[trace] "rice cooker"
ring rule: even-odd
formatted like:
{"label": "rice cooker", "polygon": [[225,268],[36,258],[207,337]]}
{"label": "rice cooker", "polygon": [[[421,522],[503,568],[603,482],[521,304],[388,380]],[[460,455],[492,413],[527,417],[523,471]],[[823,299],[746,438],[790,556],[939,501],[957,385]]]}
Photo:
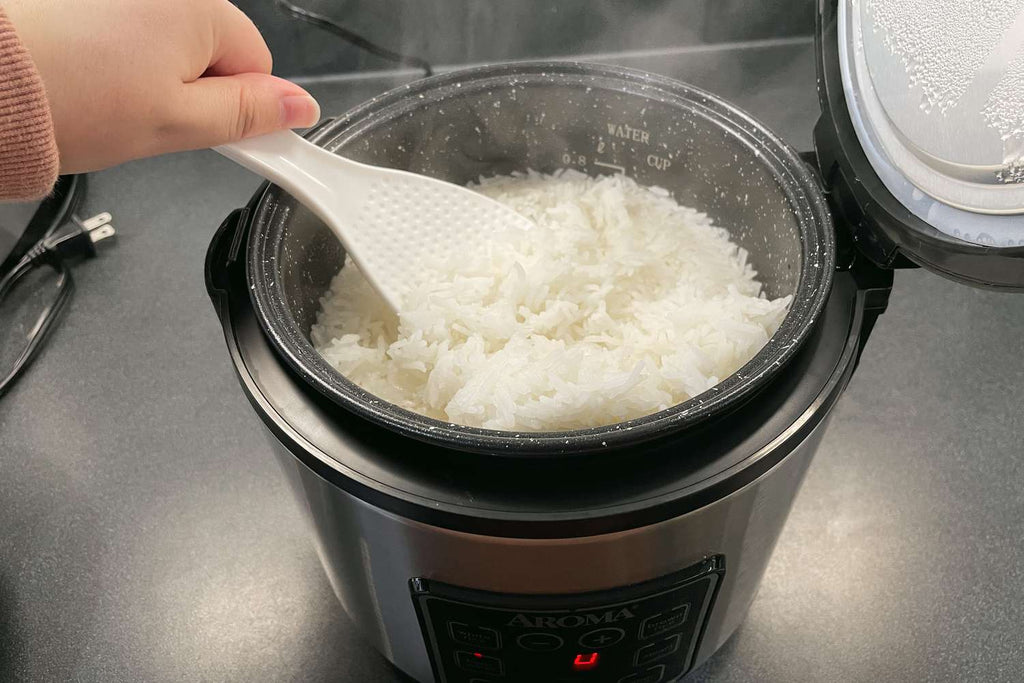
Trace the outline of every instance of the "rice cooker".
{"label": "rice cooker", "polygon": [[385,94],[308,133],[311,141],[351,158],[466,183],[482,175],[573,167],[591,174],[620,173],[669,189],[680,203],[705,211],[747,251],[770,297],[793,294],[792,309],[769,344],[739,371],[705,394],[643,419],[583,431],[517,434],[464,427],[418,416],[368,394],[335,372],[312,348],[308,335],[322,296],[345,256],[331,232],[286,193],[267,185],[223,223],[208,251],[206,278],[238,377],[313,528],[317,551],[343,608],[385,657],[415,681],[445,683],[508,681],[651,683],[676,680],[711,656],[732,635],[748,610],[806,470],[879,314],[887,307],[894,267],[917,265],[975,286],[1024,290],[1024,183],[1009,140],[985,118],[986,96],[970,88],[952,114],[922,111],[897,50],[868,28],[867,4],[822,2],[818,11],[820,121],[815,131],[816,151],[802,157],[750,116],[712,94],[665,78],[619,68],[575,63],[525,63],[474,68],[420,81]]}

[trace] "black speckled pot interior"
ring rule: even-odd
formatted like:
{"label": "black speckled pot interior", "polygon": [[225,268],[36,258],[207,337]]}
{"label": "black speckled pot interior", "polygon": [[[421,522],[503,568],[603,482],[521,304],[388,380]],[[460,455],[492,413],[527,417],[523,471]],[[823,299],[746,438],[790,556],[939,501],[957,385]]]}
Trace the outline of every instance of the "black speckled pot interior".
{"label": "black speckled pot interior", "polygon": [[740,370],[706,393],[659,413],[625,423],[571,432],[519,434],[456,426],[414,414],[371,396],[333,370],[310,345],[309,332],[319,307],[319,299],[344,261],[342,248],[327,228],[283,191],[271,187],[256,207],[248,248],[247,274],[258,318],[276,350],[303,380],[336,404],[386,428],[419,440],[467,451],[520,456],[576,454],[622,447],[665,436],[713,417],[747,399],[782,369],[807,337],[830,293],[835,256],[834,232],[822,195],[810,172],[793,150],[749,116],[710,94],[671,80],[619,68],[572,63],[534,63],[483,67],[423,80],[376,98],[315,132],[315,142],[353,159],[466,183],[481,176],[531,169],[547,172],[570,166],[594,175],[616,172],[618,166],[642,184],[664,186],[681,203],[706,212],[746,250],[770,297],[795,295],[791,311],[768,345]]}

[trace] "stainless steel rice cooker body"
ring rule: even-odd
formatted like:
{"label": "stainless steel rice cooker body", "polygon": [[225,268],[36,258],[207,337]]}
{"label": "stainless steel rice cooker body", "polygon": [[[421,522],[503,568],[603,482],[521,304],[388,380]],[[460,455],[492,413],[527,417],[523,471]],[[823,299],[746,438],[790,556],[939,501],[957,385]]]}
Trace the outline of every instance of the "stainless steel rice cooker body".
{"label": "stainless steel rice cooker body", "polygon": [[[716,389],[655,416],[595,430],[522,436],[464,428],[422,418],[370,397],[326,366],[307,340],[321,295],[344,260],[339,245],[311,215],[280,191],[265,187],[221,226],[207,256],[207,281],[241,385],[258,414],[312,528],[322,562],[341,604],[387,658],[416,681],[580,681],[651,683],[673,680],[707,659],[735,630],[749,607],[796,492],[875,320],[887,305],[894,267],[921,265],[951,279],[997,289],[1024,290],[1024,247],[996,247],[977,225],[1015,235],[1024,207],[974,206],[988,196],[1004,199],[1017,191],[1011,187],[967,188],[972,202],[943,205],[950,184],[973,182],[955,174],[915,189],[893,170],[906,155],[881,137],[904,119],[873,116],[875,110],[904,111],[899,76],[878,44],[858,53],[857,32],[872,17],[836,0],[819,0],[817,38],[821,119],[815,131],[815,153],[804,157],[820,171],[821,185],[793,151],[750,117],[711,95],[665,79],[614,68],[566,64],[531,64],[482,68],[423,81],[377,98],[313,133],[316,142],[362,160],[466,182],[482,175],[573,167],[592,174],[620,172],[672,191],[678,200],[707,212],[749,252],[770,296],[794,294],[794,309],[766,349]],[[972,210],[979,217],[960,238],[957,225],[931,225],[928,217]],[[923,150],[936,141],[913,136],[906,138]],[[1016,175],[1001,173],[999,183],[1018,182]],[[958,148],[943,151],[952,160],[964,156]]]}
{"label": "stainless steel rice cooker body", "polygon": [[[743,406],[693,431],[607,453],[527,459],[470,453],[428,445],[372,425],[323,398],[278,358],[255,316],[239,262],[231,260],[231,236],[244,235],[245,226],[232,221],[212,254],[223,266],[212,281],[232,357],[245,392],[266,427],[276,455],[311,526],[319,556],[344,609],[389,660],[416,681],[573,680],[577,657],[598,653],[601,669],[589,672],[592,681],[669,680],[703,662],[725,642],[747,612],[802,479],[826,427],[828,417],[852,373],[870,317],[869,296],[848,272],[839,274],[821,320],[787,369]],[[487,676],[498,665],[503,676]]]}
{"label": "stainless steel rice cooker body", "polygon": [[[984,118],[993,105],[980,88],[1013,79],[1011,33],[994,30],[978,39],[995,45],[962,99],[923,113],[916,109],[913,78],[902,73],[900,23],[874,5],[819,0],[817,42],[821,118],[815,132],[815,153],[805,158],[820,171],[821,185],[791,149],[752,119],[710,94],[661,78],[614,68],[567,64],[524,64],[476,69],[420,82],[377,98],[314,133],[315,142],[358,159],[466,182],[482,175],[573,167],[591,174],[620,172],[671,191],[678,200],[707,212],[749,252],[770,296],[794,295],[792,311],[767,348],[714,390],[658,414],[623,424],[575,432],[520,435],[469,429],[416,416],[368,395],[330,369],[307,340],[320,296],[344,261],[340,246],[312,216],[279,190],[265,188],[222,226],[209,251],[207,279],[242,386],[266,427],[296,496],[308,513],[325,569],[345,609],[395,665],[418,681],[579,680],[656,683],[675,679],[708,658],[738,626],[750,604],[805,470],[876,319],[888,303],[893,268],[918,264],[957,281],[1004,290],[1024,290],[1024,207],[1020,206],[1016,138],[985,128],[1008,117]],[[991,141],[989,152],[956,136],[965,120],[974,122],[970,139]]]}
{"label": "stainless steel rice cooker body", "polygon": [[418,681],[569,680],[585,669],[591,681],[671,681],[705,660],[729,637],[745,615],[826,421],[851,374],[872,323],[885,306],[892,273],[855,264],[835,274],[835,235],[822,193],[809,169],[789,147],[747,116],[711,95],[669,80],[619,69],[574,64],[534,64],[484,68],[424,81],[381,97],[315,132],[314,141],[353,156],[465,182],[484,174],[576,166],[590,173],[625,171],[643,183],[665,186],[683,203],[706,210],[747,249],[771,296],[794,293],[794,311],[768,349],[730,380],[737,389],[716,402],[716,391],[653,418],[597,430],[520,437],[435,423],[380,402],[321,366],[306,337],[322,292],[343,261],[343,253],[318,222],[281,192],[267,187],[223,225],[208,254],[207,278],[243,388],[266,427],[298,499],[312,522],[320,556],[342,605],[391,662]]}

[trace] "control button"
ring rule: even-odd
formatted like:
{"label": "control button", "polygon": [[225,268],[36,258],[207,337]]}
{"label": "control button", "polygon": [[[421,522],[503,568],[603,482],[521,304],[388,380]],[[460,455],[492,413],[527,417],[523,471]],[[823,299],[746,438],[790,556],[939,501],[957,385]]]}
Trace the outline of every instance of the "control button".
{"label": "control button", "polygon": [[461,644],[489,649],[501,649],[501,635],[493,629],[480,626],[472,626],[461,622],[449,621],[448,626],[449,634],[454,641]]}
{"label": "control button", "polygon": [[689,604],[684,604],[670,611],[661,613],[647,618],[642,622],[640,630],[640,639],[646,639],[651,638],[681,626],[686,620],[689,610]]}
{"label": "control button", "polygon": [[581,647],[587,649],[598,649],[611,646],[621,642],[626,633],[621,629],[613,627],[608,627],[589,632],[580,637],[578,642]]}
{"label": "control button", "polygon": [[668,656],[674,653],[678,650],[680,644],[681,636],[677,634],[645,646],[637,651],[634,662],[634,666],[643,666],[657,660]]}
{"label": "control button", "polygon": [[500,659],[474,652],[459,651],[455,653],[457,665],[462,669],[469,672],[474,673],[500,676],[504,675],[504,669],[502,661]]}
{"label": "control button", "polygon": [[517,643],[520,648],[531,651],[540,652],[546,652],[558,650],[564,644],[564,640],[559,636],[552,633],[538,632],[536,633],[526,633],[518,637]]}
{"label": "control button", "polygon": [[660,683],[664,676],[665,666],[658,665],[641,672],[628,675],[620,679],[618,683]]}

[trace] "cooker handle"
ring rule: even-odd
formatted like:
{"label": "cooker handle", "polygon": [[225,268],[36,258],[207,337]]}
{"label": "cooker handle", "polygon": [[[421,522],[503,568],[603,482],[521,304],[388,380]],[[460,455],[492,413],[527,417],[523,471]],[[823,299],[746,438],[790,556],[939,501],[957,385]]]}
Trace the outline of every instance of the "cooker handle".
{"label": "cooker handle", "polygon": [[858,353],[856,363],[858,364],[869,337],[879,316],[886,311],[894,280],[894,271],[890,269],[882,269],[869,262],[867,258],[861,257],[856,259],[849,269],[857,286],[857,304],[863,308]]}
{"label": "cooker handle", "polygon": [[853,237],[853,233],[841,212],[836,211],[833,200],[821,176],[819,161],[817,151],[809,150],[798,153],[802,161],[809,167],[821,190],[826,196],[833,215],[836,233],[837,251],[836,265],[837,270],[850,272],[853,276],[858,290],[857,305],[863,308],[857,360],[858,365],[863,350],[879,316],[886,311],[893,284],[895,268],[911,268],[918,267],[899,254],[889,268],[882,268],[874,264],[857,249]]}
{"label": "cooker handle", "polygon": [[224,220],[217,230],[208,248],[205,263],[205,278],[207,291],[219,316],[223,319],[226,314],[235,269],[239,267],[239,255],[246,231],[243,227],[247,224],[249,208],[244,207],[235,210]]}

